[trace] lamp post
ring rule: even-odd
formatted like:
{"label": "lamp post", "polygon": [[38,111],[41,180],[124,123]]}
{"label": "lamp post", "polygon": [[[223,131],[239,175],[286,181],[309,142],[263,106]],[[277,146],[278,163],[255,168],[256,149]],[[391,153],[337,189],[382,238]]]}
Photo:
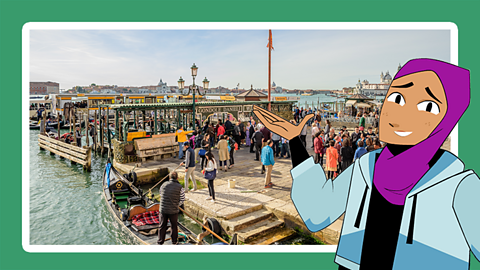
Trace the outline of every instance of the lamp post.
{"label": "lamp post", "polygon": [[196,119],[195,102],[195,96],[197,91],[199,95],[203,95],[204,95],[205,91],[205,88],[208,88],[209,82],[206,77],[203,81],[204,90],[203,94],[201,93],[199,88],[198,85],[195,85],[195,78],[197,75],[198,68],[194,63],[192,67],[191,68],[191,74],[193,78],[193,85],[189,86],[188,90],[184,90],[184,85],[185,81],[184,81],[181,76],[178,82],[179,87],[182,92],[183,95],[189,95],[191,91],[193,94],[193,127],[195,128]]}

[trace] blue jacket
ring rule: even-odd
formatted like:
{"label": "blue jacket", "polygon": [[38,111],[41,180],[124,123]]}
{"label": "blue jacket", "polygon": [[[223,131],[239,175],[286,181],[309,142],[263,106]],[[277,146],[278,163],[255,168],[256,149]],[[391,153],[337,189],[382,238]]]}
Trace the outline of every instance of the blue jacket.
{"label": "blue jacket", "polygon": [[266,145],[261,151],[261,160],[262,164],[266,166],[275,164],[273,150],[270,146]]}
{"label": "blue jacket", "polygon": [[[473,170],[464,171],[464,164],[450,152],[445,152],[427,172],[407,195],[402,218],[393,269],[469,269],[470,250],[480,260],[480,219],[478,213],[480,206],[480,180]],[[290,171],[293,179],[291,197],[300,216],[309,230],[315,232],[325,228],[345,213],[341,234],[337,249],[335,262],[349,269],[359,269],[364,234],[372,187],[376,153],[380,153],[382,148],[368,153],[359,158],[333,181],[326,179],[325,174],[319,164],[315,164],[312,156]],[[409,233],[414,236],[412,243],[408,244],[406,240]],[[355,228],[355,220],[361,216],[359,226]]]}
{"label": "blue jacket", "polygon": [[355,150],[354,159],[355,160],[359,158],[366,153],[367,153],[367,150],[363,147],[358,147],[356,151]]}

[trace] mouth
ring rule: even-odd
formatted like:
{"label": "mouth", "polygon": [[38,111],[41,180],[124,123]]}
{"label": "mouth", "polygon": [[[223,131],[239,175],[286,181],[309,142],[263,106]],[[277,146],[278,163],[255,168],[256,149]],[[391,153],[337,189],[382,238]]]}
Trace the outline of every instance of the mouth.
{"label": "mouth", "polygon": [[413,132],[407,132],[395,131],[393,132],[399,136],[404,137],[405,137],[411,134]]}

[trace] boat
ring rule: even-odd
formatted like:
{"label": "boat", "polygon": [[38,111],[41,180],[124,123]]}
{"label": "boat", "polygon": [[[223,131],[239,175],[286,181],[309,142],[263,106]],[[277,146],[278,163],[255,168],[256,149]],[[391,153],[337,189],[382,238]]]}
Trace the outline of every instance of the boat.
{"label": "boat", "polygon": [[302,94],[302,96],[311,96],[314,94],[310,93],[306,93]]}
{"label": "boat", "polygon": [[[121,175],[113,166],[109,158],[103,174],[103,198],[108,210],[111,214],[116,223],[118,223],[123,233],[136,244],[147,245],[157,245],[159,224],[144,225],[138,226],[138,222],[134,221],[140,219],[144,216],[152,216],[158,213],[160,205],[158,201],[147,196],[142,189],[135,186],[136,175],[134,171],[127,174]],[[209,244],[203,239],[199,242],[196,235],[184,225],[178,221],[178,245]],[[171,231],[167,229],[164,245],[172,245],[171,238]],[[215,233],[220,234],[221,228],[218,223]]]}

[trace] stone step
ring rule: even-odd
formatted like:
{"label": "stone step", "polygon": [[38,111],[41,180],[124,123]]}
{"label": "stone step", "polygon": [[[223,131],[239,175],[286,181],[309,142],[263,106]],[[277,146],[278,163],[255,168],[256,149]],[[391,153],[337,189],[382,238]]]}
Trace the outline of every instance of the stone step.
{"label": "stone step", "polygon": [[281,221],[276,218],[270,218],[270,219],[262,221],[253,225],[238,231],[238,240],[244,242],[242,243],[247,243],[253,240],[258,237],[262,236],[274,230],[279,228],[285,224]]}
{"label": "stone step", "polygon": [[222,220],[221,223],[222,227],[229,233],[234,233],[253,225],[264,220],[271,218],[273,215],[271,212],[265,209],[260,210],[256,211],[240,216],[227,220]]}
{"label": "stone step", "polygon": [[271,245],[275,243],[276,242],[280,242],[288,239],[296,235],[296,233],[293,229],[287,228],[281,228],[283,229],[276,230],[273,232],[269,233],[264,236],[262,236],[248,243],[251,245]]}

